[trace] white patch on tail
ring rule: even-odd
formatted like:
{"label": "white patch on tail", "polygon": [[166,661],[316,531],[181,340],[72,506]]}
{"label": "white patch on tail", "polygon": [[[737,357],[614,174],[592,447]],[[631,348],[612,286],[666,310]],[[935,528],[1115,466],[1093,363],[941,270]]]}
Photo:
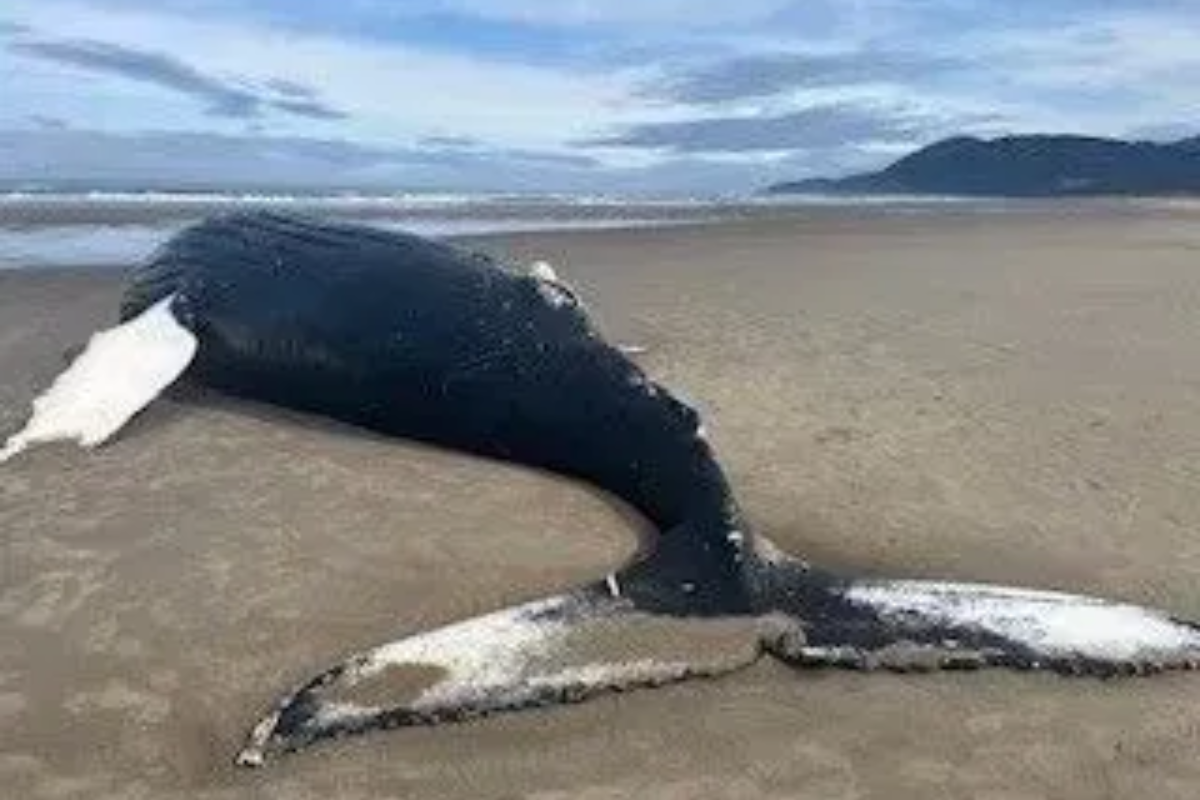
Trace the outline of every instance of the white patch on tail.
{"label": "white patch on tail", "polygon": [[464,621],[385,645],[373,651],[362,661],[356,679],[362,679],[394,665],[417,664],[439,667],[446,671],[445,677],[416,698],[412,705],[417,709],[450,703],[462,694],[477,694],[516,683],[532,661],[552,651],[572,625],[561,619],[545,618],[546,614],[562,610],[575,601],[565,595],[529,603]]}
{"label": "white patch on tail", "polygon": [[180,324],[171,311],[172,296],[162,300],[135,318],[113,328],[95,334],[81,354],[34,402],[31,417],[23,429],[11,437],[0,451],[0,462],[6,461],[34,444],[62,440],[75,440],[85,447],[93,447],[106,441],[180,376],[195,356],[198,344],[194,335]]}
{"label": "white patch on tail", "polygon": [[884,615],[986,631],[1006,638],[1051,657],[1077,657],[1119,662],[1131,662],[1149,659],[1174,659],[1200,656],[1200,631],[1176,622],[1161,613],[1141,607],[1068,594],[982,585],[913,581],[881,581],[858,584],[844,593],[849,601],[869,607]]}

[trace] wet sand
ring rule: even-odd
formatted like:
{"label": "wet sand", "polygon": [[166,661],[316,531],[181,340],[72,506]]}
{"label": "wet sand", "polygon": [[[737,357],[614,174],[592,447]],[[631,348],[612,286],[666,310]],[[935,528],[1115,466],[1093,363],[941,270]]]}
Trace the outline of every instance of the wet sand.
{"label": "wet sand", "polygon": [[[532,471],[393,441],[277,410],[192,392],[157,404],[104,450],[85,454],[64,446],[39,450],[0,470],[0,797],[173,798],[857,798],[1194,798],[1200,788],[1200,675],[1106,683],[1004,673],[910,676],[801,672],[767,662],[727,678],[445,728],[391,732],[317,748],[256,773],[234,769],[230,760],[249,724],[280,691],[350,651],[409,631],[557,590],[602,574],[634,549],[642,524],[627,509],[589,488]],[[697,402],[755,526],[788,549],[828,565],[877,574],[976,579],[1103,594],[1200,616],[1200,214],[1130,208],[1059,213],[822,215],[659,230],[511,235],[478,242],[515,259],[548,258],[575,284],[614,339],[648,347],[641,360],[654,375]],[[112,319],[120,286],[117,272],[0,273],[0,432],[18,426],[30,400],[62,366],[61,353]]]}

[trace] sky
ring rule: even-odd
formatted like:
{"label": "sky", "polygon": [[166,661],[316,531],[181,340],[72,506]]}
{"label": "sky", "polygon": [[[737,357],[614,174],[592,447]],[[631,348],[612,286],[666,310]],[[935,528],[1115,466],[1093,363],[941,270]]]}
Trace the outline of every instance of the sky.
{"label": "sky", "polygon": [[505,0],[5,0],[0,13],[0,182],[115,182],[151,186],[245,186],[675,194],[738,194],[781,180],[871,170],[944,136],[1047,132],[1164,139],[1200,134],[1200,0]]}

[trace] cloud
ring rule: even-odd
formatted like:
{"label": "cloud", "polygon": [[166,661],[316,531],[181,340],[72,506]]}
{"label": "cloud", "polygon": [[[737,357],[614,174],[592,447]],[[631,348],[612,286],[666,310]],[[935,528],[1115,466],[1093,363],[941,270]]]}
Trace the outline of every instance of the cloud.
{"label": "cloud", "polygon": [[464,149],[482,146],[482,142],[472,137],[457,135],[433,135],[421,137],[419,141],[421,145],[436,148],[444,148],[448,149],[455,148]]}
{"label": "cloud", "polygon": [[266,81],[266,86],[279,94],[292,98],[308,100],[313,100],[317,97],[315,90],[311,87],[289,80],[280,78],[276,78]]}
{"label": "cloud", "polygon": [[[425,147],[374,147],[333,139],[153,131],[121,134],[81,129],[58,130],[0,130],[0,183],[52,185],[57,182],[84,183],[127,188],[316,189],[353,189],[387,191],[422,189],[549,192],[553,191],[659,193],[664,191],[709,193],[756,186],[795,176],[796,160],[781,171],[768,164],[735,163],[695,156],[671,157],[640,166],[612,167],[580,155],[474,147],[469,150],[432,150]],[[822,158],[822,164],[841,163]]]}
{"label": "cloud", "polygon": [[[433,13],[452,13],[466,17],[551,27],[670,26],[680,28],[707,28],[725,26],[747,26],[768,18],[792,5],[795,0],[741,0],[737,3],[713,2],[697,2],[693,0],[640,0],[625,2],[610,0],[563,0],[556,2],[540,0],[434,0],[421,4],[407,4],[404,13],[414,16]],[[385,8],[380,0],[365,3],[369,7]],[[387,9],[403,5],[388,2]]]}
{"label": "cloud", "polygon": [[420,138],[415,149],[446,164],[458,161],[468,165],[481,157],[499,159],[513,163],[580,168],[592,168],[601,166],[601,161],[586,153],[549,151],[524,148],[491,146],[480,140],[472,137],[449,135],[433,135]]}
{"label": "cloud", "polygon": [[202,100],[211,115],[245,119],[258,116],[262,104],[256,94],[203,74],[179,60],[167,55],[89,40],[16,42],[8,46],[11,52],[98,73],[113,75],[160,86]]}
{"label": "cloud", "polygon": [[484,147],[469,150],[374,146],[329,138],[153,131],[126,133],[44,127],[36,130],[0,130],[0,181],[50,183],[58,181],[89,181],[148,187],[169,186],[212,186],[353,187],[399,189],[435,187],[544,189],[550,182],[571,180],[573,175],[594,173],[598,162],[584,155]]}
{"label": "cloud", "polygon": [[45,130],[61,130],[69,127],[68,123],[61,118],[49,115],[37,114],[31,114],[26,117],[32,124],[38,128]]}
{"label": "cloud", "polygon": [[505,148],[495,149],[483,148],[472,152],[477,155],[502,159],[512,163],[566,167],[582,169],[594,169],[601,166],[601,162],[593,156],[582,153],[565,153],[517,148]]}
{"label": "cloud", "polygon": [[677,153],[733,153],[776,152],[835,147],[874,142],[907,142],[920,138],[940,122],[928,116],[905,110],[863,106],[846,103],[829,103],[779,115],[727,116],[634,125],[616,135],[588,140],[582,143],[591,146],[654,149]]}
{"label": "cloud", "polygon": [[1200,134],[1200,123],[1194,122],[1184,122],[1180,121],[1151,124],[1137,127],[1129,132],[1130,136],[1158,142],[1172,142],[1194,137]]}
{"label": "cloud", "polygon": [[[597,71],[499,58],[474,44],[480,32],[469,26],[448,26],[436,43],[412,38],[403,20],[388,23],[363,15],[356,0],[333,9],[326,4],[267,3],[254,5],[186,0],[165,5],[139,0],[99,7],[71,0],[4,0],[5,13],[56,40],[97,40],[132,50],[160,50],[200,73],[266,99],[301,99],[268,82],[279,78],[314,89],[351,117],[331,125],[264,107],[273,133],[339,135],[358,141],[410,143],[432,134],[473,136],[494,146],[553,150],[571,140],[596,133],[604,125],[635,119],[645,102],[630,103],[635,76],[618,70]],[[80,127],[132,130],[148,126],[176,129],[229,130],[228,120],[201,113],[195,104],[164,104],[96,81],[84,91],[76,76],[60,70],[39,70],[28,59],[0,58],[0,67],[34,79],[5,82],[0,127],[15,127],[14,114],[5,105],[61,115]],[[294,25],[262,20],[262,15],[285,8],[290,15],[308,20]],[[326,24],[322,21],[336,15],[338,22]],[[446,43],[457,35],[457,47]]]}
{"label": "cloud", "polygon": [[112,75],[165,88],[200,101],[210,116],[246,120],[259,118],[267,107],[305,118],[325,120],[345,118],[345,114],[314,99],[314,93],[301,85],[286,81],[272,87],[286,96],[277,97],[203,73],[180,59],[163,53],[87,39],[19,41],[8,45],[9,51],[25,56],[101,74]]}
{"label": "cloud", "polygon": [[316,120],[341,120],[350,117],[347,113],[315,100],[286,98],[265,100],[265,103],[273,108],[298,116]]}
{"label": "cloud", "polygon": [[943,72],[959,65],[956,60],[900,51],[862,51],[837,53],[767,52],[737,57],[675,71],[645,87],[642,94],[651,98],[689,104],[713,104],[736,100],[770,97],[793,89],[844,86],[868,83],[902,83]]}
{"label": "cloud", "polygon": [[1185,86],[1191,99],[1198,97],[1196,79],[1200,72],[1200,50],[1195,46],[1200,33],[1200,17],[1145,12],[1137,13],[1126,12],[1094,16],[1038,31],[1019,29],[1000,30],[967,43],[981,65],[998,62],[1016,69],[1022,82],[1033,88],[1048,86],[1127,90],[1132,87],[1152,86],[1153,93]]}
{"label": "cloud", "polygon": [[107,180],[127,178],[134,181],[150,178],[165,180],[194,180],[210,174],[217,181],[237,175],[262,175],[265,179],[293,175],[308,169],[351,171],[410,160],[412,154],[402,150],[389,151],[330,139],[173,132],[116,133],[82,129],[44,130],[32,131],[14,130],[0,131],[0,178],[61,180],[76,175]]}

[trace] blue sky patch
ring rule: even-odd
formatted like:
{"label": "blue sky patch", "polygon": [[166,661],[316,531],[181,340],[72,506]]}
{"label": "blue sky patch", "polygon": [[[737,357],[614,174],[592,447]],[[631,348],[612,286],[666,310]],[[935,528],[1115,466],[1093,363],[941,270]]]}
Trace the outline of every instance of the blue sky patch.
{"label": "blue sky patch", "polygon": [[522,0],[345,0],[339,3],[215,0],[7,0],[0,13],[1,181],[155,176],[160,183],[202,172],[214,182],[244,180],[247,168],[307,185],[567,191],[727,192],[752,189],[765,181],[876,167],[904,152],[948,135],[1041,131],[1146,137],[1195,134],[1200,92],[1200,19],[1190,0],[1015,0],[1006,4],[981,0],[640,0],[636,3]]}

